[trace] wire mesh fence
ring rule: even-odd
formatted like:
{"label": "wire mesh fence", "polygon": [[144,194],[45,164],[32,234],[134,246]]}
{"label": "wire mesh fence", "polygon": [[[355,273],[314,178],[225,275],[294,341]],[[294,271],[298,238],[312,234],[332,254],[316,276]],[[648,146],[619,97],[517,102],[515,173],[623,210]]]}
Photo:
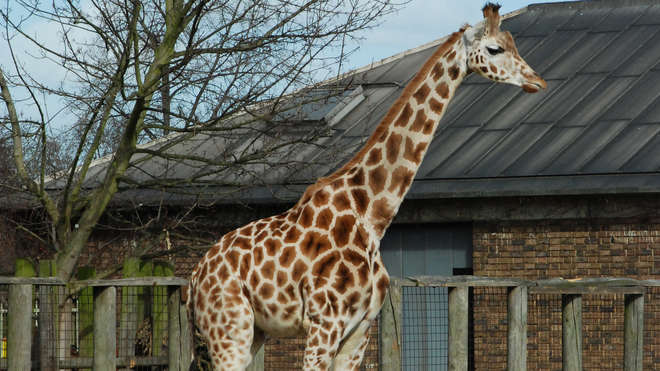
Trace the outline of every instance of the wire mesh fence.
{"label": "wire mesh fence", "polygon": [[402,310],[403,314],[402,337],[402,370],[446,370],[447,364],[448,311],[448,292],[446,287],[402,287]]}

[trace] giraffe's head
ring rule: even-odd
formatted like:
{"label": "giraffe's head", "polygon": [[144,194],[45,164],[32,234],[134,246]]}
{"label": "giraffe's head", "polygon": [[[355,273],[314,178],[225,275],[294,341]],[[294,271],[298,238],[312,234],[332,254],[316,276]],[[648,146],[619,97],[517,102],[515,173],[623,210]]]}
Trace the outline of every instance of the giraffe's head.
{"label": "giraffe's head", "polygon": [[499,13],[499,4],[487,3],[482,10],[485,20],[479,27],[467,27],[464,34],[467,48],[468,64],[468,69],[494,81],[502,82],[520,86],[527,92],[533,93],[546,88],[547,84],[519,55],[512,36],[509,32],[500,30],[501,19]]}

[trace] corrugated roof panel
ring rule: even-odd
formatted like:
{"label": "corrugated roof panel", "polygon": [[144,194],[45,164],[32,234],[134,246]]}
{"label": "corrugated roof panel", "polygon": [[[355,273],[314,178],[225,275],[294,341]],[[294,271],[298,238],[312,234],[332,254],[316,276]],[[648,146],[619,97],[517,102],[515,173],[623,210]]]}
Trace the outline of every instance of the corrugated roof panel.
{"label": "corrugated roof panel", "polygon": [[486,156],[477,163],[469,170],[468,175],[482,177],[493,177],[498,176],[533,145],[536,141],[540,139],[550,126],[549,124],[522,124],[513,130],[499,143],[494,148],[487,152]]}
{"label": "corrugated roof panel", "polygon": [[457,178],[464,177],[466,171],[494,145],[508,132],[505,131],[479,131],[452,155],[438,167],[427,173],[427,178]]}
{"label": "corrugated roof panel", "polygon": [[631,55],[638,51],[643,46],[646,41],[656,34],[660,30],[660,26],[635,26],[628,29],[617,37],[608,45],[601,50],[596,50],[597,56],[590,61],[580,72],[595,73],[608,72],[613,70],[624,62],[626,59],[621,57]]}
{"label": "corrugated roof panel", "polygon": [[534,49],[538,46],[541,41],[545,39],[545,37],[539,36],[532,36],[528,37],[523,37],[515,38],[515,43],[519,53],[524,59]]}
{"label": "corrugated roof panel", "polygon": [[512,18],[505,19],[502,23],[501,29],[511,32],[515,38],[521,32],[525,30],[532,24],[536,21],[536,19],[541,12],[537,11],[526,11]]}
{"label": "corrugated roof panel", "polygon": [[625,60],[613,74],[615,76],[624,76],[639,75],[656,66],[660,60],[660,48],[656,47],[660,44],[660,32],[658,32],[634,53],[630,55],[624,55]]}
{"label": "corrugated roof panel", "polygon": [[431,143],[424,160],[421,165],[418,173],[418,177],[424,178],[428,176],[428,173],[442,164],[448,158],[460,147],[467,142],[478,129],[477,127],[455,128],[440,128],[439,134],[435,137]]}
{"label": "corrugated roof panel", "polygon": [[591,29],[597,32],[619,31],[624,29],[636,21],[649,7],[647,4],[643,6],[631,6],[613,7],[610,13],[600,22]]}
{"label": "corrugated roof panel", "polygon": [[470,109],[466,111],[456,119],[456,122],[451,126],[481,126],[484,124],[503,107],[508,105],[508,103],[515,95],[517,91],[509,86],[502,84],[493,84],[481,95],[475,103],[475,107],[488,107],[488,109]]}
{"label": "corrugated roof panel", "polygon": [[[485,89],[491,85],[491,83],[479,76],[480,81],[484,83],[474,84],[462,84],[457,90],[453,99],[449,102],[446,113],[443,117],[441,125],[451,125],[459,114],[460,114],[465,110],[472,106],[481,94],[483,94]],[[465,123],[458,123],[461,125],[468,125]]]}
{"label": "corrugated roof panel", "polygon": [[660,24],[660,5],[654,5],[649,7],[635,23],[636,24],[656,24],[654,25]]}
{"label": "corrugated roof panel", "polygon": [[529,54],[521,54],[529,65],[533,67],[536,72],[544,76],[544,71],[547,69],[561,57],[564,53],[572,51],[575,45],[585,35],[581,32],[577,31],[558,31],[543,39],[543,42]]}
{"label": "corrugated roof panel", "polygon": [[574,77],[561,86],[557,87],[551,97],[544,101],[532,115],[524,121],[531,123],[553,122],[559,119],[575,106],[581,103],[582,99],[606,76],[603,74],[581,74]]}
{"label": "corrugated roof panel", "polygon": [[564,149],[543,173],[548,174],[576,174],[583,173],[581,170],[584,164],[590,160],[630,123],[624,120],[618,121],[600,121],[592,125],[574,142]]}
{"label": "corrugated roof panel", "polygon": [[[364,93],[366,98],[359,104],[347,115],[336,124],[333,128],[340,130],[347,130],[361,120],[367,117],[373,117],[375,108],[378,106],[382,106],[383,100],[388,99],[388,103],[393,102],[400,94],[400,89],[395,86],[374,86],[365,88]],[[378,111],[380,112],[375,112],[375,115],[384,116],[386,112]]]}
{"label": "corrugated roof panel", "polygon": [[[506,85],[509,90],[510,88],[512,93],[516,94],[515,98],[510,101],[509,105],[500,111],[486,124],[485,128],[491,130],[511,128],[524,120],[526,116],[530,114],[543,100],[548,99],[554,94],[558,85],[564,81],[558,80],[547,80],[548,85],[548,89],[534,94],[530,94],[523,92],[520,88],[510,85]],[[479,109],[489,109],[489,106],[483,106]]]}
{"label": "corrugated roof panel", "polygon": [[609,8],[597,8],[595,9],[578,9],[570,20],[569,20],[558,29],[562,30],[588,30],[596,24],[600,22],[612,10]]}
{"label": "corrugated roof panel", "polygon": [[650,104],[657,98],[660,93],[660,71],[651,71],[633,85],[622,98],[617,101],[602,117],[607,120],[626,119],[633,119],[639,115]]}
{"label": "corrugated roof panel", "polygon": [[594,159],[584,166],[583,171],[589,173],[611,172],[613,170],[618,170],[631,158],[635,155],[637,151],[660,131],[660,124],[646,124],[644,125],[631,125],[627,127],[615,138],[602,149]]}
{"label": "corrugated roof panel", "polygon": [[590,93],[576,106],[558,122],[559,125],[566,126],[583,126],[588,124],[599,116],[625,92],[636,80],[636,78],[628,77],[622,77],[618,78],[609,78],[604,80],[592,89]]}
{"label": "corrugated roof panel", "polygon": [[639,124],[652,123],[660,123],[660,98],[657,98],[654,102],[650,104],[645,111],[634,120],[634,122]]}
{"label": "corrugated roof panel", "polygon": [[575,9],[554,7],[554,8],[540,8],[532,8],[531,12],[540,12],[539,16],[537,17],[536,22],[521,33],[522,36],[544,36],[555,31],[558,28],[567,22],[567,21],[576,11]]}
{"label": "corrugated roof panel", "polygon": [[406,56],[393,63],[395,65],[382,76],[371,83],[385,83],[394,82],[403,84],[408,82],[417,72],[439,46],[435,46]]}
{"label": "corrugated roof panel", "polygon": [[559,153],[576,139],[584,129],[576,127],[553,127],[544,134],[542,138],[535,143],[508,168],[501,174],[507,176],[526,176],[539,175],[543,169],[547,167],[557,155]]}
{"label": "corrugated roof panel", "polygon": [[621,168],[622,171],[627,172],[639,172],[660,171],[660,135],[656,134],[644,147],[623,166]]}
{"label": "corrugated roof panel", "polygon": [[563,57],[543,72],[543,76],[546,80],[551,79],[566,78],[579,71],[581,67],[594,57],[596,53],[604,49],[612,39],[613,35],[606,33],[588,33],[575,44],[573,50],[569,53],[565,53]]}

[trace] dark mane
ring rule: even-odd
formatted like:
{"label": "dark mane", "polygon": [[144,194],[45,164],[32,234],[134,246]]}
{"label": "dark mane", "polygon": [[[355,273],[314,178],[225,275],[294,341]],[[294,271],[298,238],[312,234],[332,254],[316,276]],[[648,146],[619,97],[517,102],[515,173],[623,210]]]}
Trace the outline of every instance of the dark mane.
{"label": "dark mane", "polygon": [[482,11],[483,11],[489,8],[493,10],[491,11],[498,12],[501,7],[502,6],[498,3],[497,3],[487,2],[482,9]]}

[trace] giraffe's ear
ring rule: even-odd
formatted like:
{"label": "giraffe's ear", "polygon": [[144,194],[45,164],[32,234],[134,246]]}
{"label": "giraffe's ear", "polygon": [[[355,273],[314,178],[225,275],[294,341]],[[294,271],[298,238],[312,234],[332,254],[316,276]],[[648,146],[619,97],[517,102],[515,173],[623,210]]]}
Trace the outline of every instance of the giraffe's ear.
{"label": "giraffe's ear", "polygon": [[486,26],[486,33],[492,35],[497,34],[500,28],[501,20],[499,13],[500,5],[488,2],[482,9],[485,20]]}
{"label": "giraffe's ear", "polygon": [[466,41],[466,45],[470,45],[474,44],[475,41],[480,39],[483,35],[483,25],[478,25],[474,27],[472,26],[466,26],[464,29],[464,37]]}

